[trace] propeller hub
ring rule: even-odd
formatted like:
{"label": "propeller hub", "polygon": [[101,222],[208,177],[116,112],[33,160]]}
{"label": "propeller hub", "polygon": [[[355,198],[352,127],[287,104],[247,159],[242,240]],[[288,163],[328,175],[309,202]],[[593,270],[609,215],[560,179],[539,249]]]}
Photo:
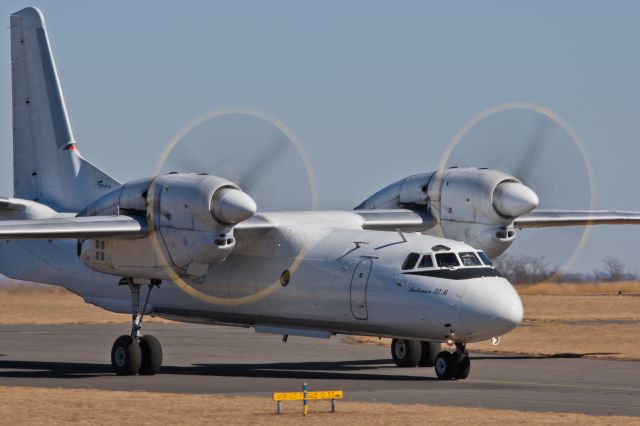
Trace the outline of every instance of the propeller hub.
{"label": "propeller hub", "polygon": [[527,213],[538,207],[539,199],[536,193],[528,187],[518,182],[501,182],[496,188],[493,194],[493,206],[499,214],[505,217],[517,217]]}
{"label": "propeller hub", "polygon": [[217,191],[213,197],[212,201],[211,212],[218,221],[225,224],[236,224],[248,219],[254,215],[257,210],[257,206],[254,200],[247,194],[239,189],[231,188],[222,188]]}

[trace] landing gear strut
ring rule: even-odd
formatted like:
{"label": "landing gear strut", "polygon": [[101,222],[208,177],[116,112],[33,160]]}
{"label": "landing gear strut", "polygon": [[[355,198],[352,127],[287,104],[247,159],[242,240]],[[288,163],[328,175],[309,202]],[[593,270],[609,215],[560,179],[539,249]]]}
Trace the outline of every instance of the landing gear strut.
{"label": "landing gear strut", "polygon": [[131,334],[121,336],[114,342],[111,353],[111,361],[114,371],[119,375],[133,375],[137,374],[148,375],[153,375],[159,372],[162,362],[162,349],[158,340],[154,336],[141,334],[142,323],[143,319],[153,287],[159,286],[160,282],[155,280],[151,280],[142,309],[140,309],[140,290],[141,284],[134,283],[132,279],[126,278],[121,280],[120,285],[128,285],[131,294],[132,310],[132,319]]}
{"label": "landing gear strut", "polygon": [[462,380],[467,378],[470,372],[470,359],[464,342],[456,342],[456,351],[452,353],[447,351],[440,352],[437,356],[435,362],[435,370],[436,374],[439,379],[448,380],[453,379]]}

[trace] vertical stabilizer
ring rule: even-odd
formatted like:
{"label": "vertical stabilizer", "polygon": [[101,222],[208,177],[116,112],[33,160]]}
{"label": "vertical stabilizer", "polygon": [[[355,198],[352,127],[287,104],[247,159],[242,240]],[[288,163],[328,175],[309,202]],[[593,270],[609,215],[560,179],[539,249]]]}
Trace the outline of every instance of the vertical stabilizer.
{"label": "vertical stabilizer", "polygon": [[60,211],[78,211],[101,195],[119,185],[116,181],[82,158],[75,143],[42,14],[37,8],[27,7],[10,16],[13,104],[14,196],[20,198],[37,201]]}

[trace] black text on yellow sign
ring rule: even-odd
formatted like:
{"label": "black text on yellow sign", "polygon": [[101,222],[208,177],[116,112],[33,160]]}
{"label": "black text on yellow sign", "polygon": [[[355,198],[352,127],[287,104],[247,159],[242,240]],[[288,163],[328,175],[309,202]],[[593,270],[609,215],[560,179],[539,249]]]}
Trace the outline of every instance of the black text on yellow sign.
{"label": "black text on yellow sign", "polygon": [[[307,392],[307,400],[333,399],[342,399],[343,395],[343,391],[318,391],[314,392]],[[304,399],[303,392],[282,392],[278,393],[273,393],[273,401],[285,401],[302,400]]]}

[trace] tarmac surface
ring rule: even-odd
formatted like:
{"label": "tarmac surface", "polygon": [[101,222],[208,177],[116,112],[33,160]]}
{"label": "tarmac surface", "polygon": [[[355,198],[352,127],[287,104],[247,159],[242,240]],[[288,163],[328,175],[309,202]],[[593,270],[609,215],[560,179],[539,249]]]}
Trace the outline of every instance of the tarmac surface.
{"label": "tarmac surface", "polygon": [[345,390],[345,400],[376,402],[436,404],[536,411],[574,412],[589,414],[640,416],[640,362],[593,360],[571,355],[550,358],[472,354],[472,369],[469,378],[463,381],[439,381],[432,368],[398,368],[391,362],[389,349],[379,345],[358,345],[345,343],[340,336],[325,340],[291,336],[286,344],[281,342],[281,336],[257,334],[251,329],[184,324],[146,324],[143,331],[159,338],[163,346],[164,356],[163,370],[156,376],[117,377],[110,370],[110,347],[117,336],[128,333],[126,324],[88,325],[0,325],[0,385],[104,389],[109,390],[142,390],[158,392],[203,393],[270,397],[272,391],[300,391],[303,382],[308,382],[310,390]]}

